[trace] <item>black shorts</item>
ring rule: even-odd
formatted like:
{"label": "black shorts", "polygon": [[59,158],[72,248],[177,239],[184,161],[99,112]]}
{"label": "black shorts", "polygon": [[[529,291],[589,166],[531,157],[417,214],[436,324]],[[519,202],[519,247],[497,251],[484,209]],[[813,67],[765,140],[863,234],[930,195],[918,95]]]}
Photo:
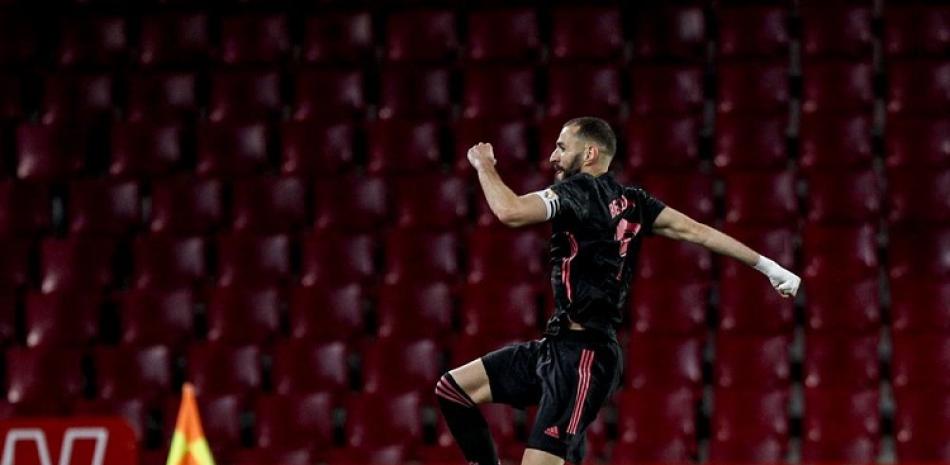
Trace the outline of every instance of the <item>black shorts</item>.
{"label": "black shorts", "polygon": [[527,447],[545,451],[575,464],[581,463],[585,452],[584,433],[588,425],[595,420],[599,411],[619,383],[623,363],[621,351],[617,342],[590,331],[562,331],[561,335],[535,341],[513,344],[485,355],[482,359],[488,376],[493,402],[510,405],[520,409],[538,404],[538,412],[527,441]]}

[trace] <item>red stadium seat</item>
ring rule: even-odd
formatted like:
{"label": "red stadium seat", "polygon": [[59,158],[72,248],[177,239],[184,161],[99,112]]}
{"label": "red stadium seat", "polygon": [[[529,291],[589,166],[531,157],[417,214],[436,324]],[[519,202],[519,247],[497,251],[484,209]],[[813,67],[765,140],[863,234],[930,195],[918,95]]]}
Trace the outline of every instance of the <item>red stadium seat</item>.
{"label": "red stadium seat", "polygon": [[462,98],[462,114],[464,118],[523,118],[533,116],[537,109],[535,69],[527,66],[507,66],[478,64],[466,68],[463,76],[464,86]]}
{"label": "red stadium seat", "polygon": [[447,61],[455,57],[459,48],[459,41],[455,27],[456,23],[456,17],[451,10],[415,10],[413,11],[396,11],[389,16],[386,23],[386,49],[384,55],[386,60],[396,62],[436,62]]}
{"label": "red stadium seat", "polygon": [[183,131],[181,125],[173,123],[160,123],[122,122],[113,124],[111,128],[111,163],[109,167],[110,174],[118,176],[160,176],[169,174],[181,165],[183,158]]}
{"label": "red stadium seat", "polygon": [[126,20],[121,17],[104,16],[98,17],[79,16],[63,20],[61,24],[59,45],[56,54],[56,61],[60,66],[89,65],[114,65],[119,64],[124,60],[129,49]]}
{"label": "red stadium seat", "polygon": [[119,292],[115,297],[115,302],[118,308],[118,316],[121,321],[121,331],[120,340],[123,344],[131,346],[143,346],[161,344],[176,348],[181,347],[194,337],[193,308],[197,302],[191,291],[184,289],[172,290],[138,289]]}
{"label": "red stadium seat", "polygon": [[391,444],[379,446],[367,446],[355,447],[349,446],[342,448],[333,449],[327,452],[327,462],[344,465],[357,465],[369,463],[384,465],[397,465],[405,463],[409,461],[410,453],[410,446],[396,442]]}
{"label": "red stadium seat", "polygon": [[685,65],[643,65],[634,66],[631,72],[632,106],[633,113],[639,115],[689,115],[698,116],[702,109],[704,92],[703,83],[703,70],[699,66]]}
{"label": "red stadium seat", "polygon": [[388,396],[404,392],[417,392],[427,394],[432,390],[443,371],[440,349],[436,341],[429,339],[410,341],[395,339],[379,340],[367,348],[363,355],[363,391],[367,393]]}
{"label": "red stadium seat", "polygon": [[878,413],[879,394],[875,388],[858,391],[835,389],[806,389],[803,422],[802,458],[806,461],[838,461],[850,463],[873,462],[877,457],[881,421]]}
{"label": "red stadium seat", "polygon": [[284,173],[311,176],[331,176],[351,170],[356,166],[354,145],[357,133],[353,125],[346,123],[327,123],[315,121],[287,121],[280,124],[280,132],[282,159],[281,169]]}
{"label": "red stadium seat", "polygon": [[901,115],[887,118],[886,156],[885,161],[888,168],[919,168],[945,167],[949,165],[950,156],[950,119],[946,118],[917,117]]}
{"label": "red stadium seat", "polygon": [[883,44],[885,53],[890,56],[943,56],[950,48],[950,38],[944,33],[950,25],[950,8],[936,4],[918,5],[888,4],[884,11],[885,23]]}
{"label": "red stadium seat", "polygon": [[876,329],[880,326],[881,310],[878,294],[879,283],[877,277],[857,278],[848,279],[845,287],[839,280],[829,280],[824,276],[805,276],[804,287],[807,291],[807,299],[805,309],[807,328],[818,331],[843,331],[857,333],[865,333]]}
{"label": "red stadium seat", "polygon": [[888,219],[891,223],[931,224],[938,224],[945,225],[950,223],[950,168],[941,170],[893,170],[888,173],[889,200]]}
{"label": "red stadium seat", "polygon": [[617,116],[623,101],[621,90],[621,78],[619,70],[615,67],[607,65],[599,66],[594,66],[583,73],[576,73],[576,65],[570,64],[557,64],[550,67],[548,71],[548,78],[547,113],[549,117],[565,119],[580,114],[594,114],[607,119]]}
{"label": "red stadium seat", "polygon": [[29,347],[47,346],[52,347],[82,347],[96,340],[99,335],[100,312],[102,304],[101,299],[96,293],[83,293],[70,291],[49,293],[27,293],[25,305],[26,309],[25,316],[26,342]]}
{"label": "red stadium seat", "polygon": [[303,40],[301,47],[301,57],[304,61],[321,63],[334,62],[357,62],[371,57],[374,50],[372,15],[369,11],[328,11],[306,19]]}
{"label": "red stadium seat", "polygon": [[220,121],[230,119],[272,119],[280,114],[282,107],[279,72],[273,71],[240,70],[242,71],[222,71],[214,73],[211,77],[211,92],[208,118],[212,121]]}
{"label": "red stadium seat", "polygon": [[[275,452],[316,448],[325,449],[333,446],[334,423],[333,419],[334,409],[331,395],[324,391],[304,394],[276,396],[262,396],[255,401],[255,445],[259,448]],[[291,462],[279,462],[289,464]]]}
{"label": "red stadium seat", "polygon": [[711,176],[697,172],[691,173],[646,173],[641,178],[642,182],[638,183],[653,196],[670,206],[698,221],[710,223],[714,220],[713,201],[713,180]]}
{"label": "red stadium seat", "polygon": [[769,117],[745,115],[725,114],[717,119],[714,161],[716,168],[723,170],[759,169],[764,170],[781,170],[787,165],[788,159],[786,134],[787,130],[786,117],[777,115]]}
{"label": "red stadium seat", "polygon": [[711,279],[712,263],[712,257],[709,251],[694,244],[665,240],[656,240],[647,242],[642,249],[638,258],[637,272],[639,279],[662,279],[669,280],[674,279],[678,282],[708,283]]}
{"label": "red stadium seat", "polygon": [[340,341],[317,342],[301,341],[284,341],[277,344],[273,350],[273,366],[271,372],[275,392],[281,395],[306,394],[320,392],[327,392],[340,395],[349,388],[348,369],[348,358],[350,351],[346,344]]}
{"label": "red stadium seat", "polygon": [[52,198],[50,186],[42,183],[7,181],[0,181],[0,232],[7,236],[38,234],[49,230],[52,225]]}
{"label": "red stadium seat", "polygon": [[467,58],[476,61],[504,61],[523,62],[536,59],[540,53],[542,45],[537,15],[535,9],[524,7],[514,7],[505,9],[472,10],[467,16],[468,40],[466,46]]}
{"label": "red stadium seat", "polygon": [[280,331],[280,294],[276,288],[218,287],[210,291],[207,313],[208,327],[207,337],[209,341],[233,344],[267,344],[278,336]]}
{"label": "red stadium seat", "polygon": [[723,114],[727,113],[748,114],[783,114],[787,111],[789,99],[789,72],[787,63],[777,62],[748,63],[744,62],[732,63],[724,63],[719,66],[719,93],[718,112]]}
{"label": "red stadium seat", "polygon": [[150,229],[154,232],[180,234],[199,234],[213,231],[221,224],[224,214],[222,183],[218,180],[210,179],[199,179],[183,176],[156,181],[152,187],[152,207],[150,223]]}
{"label": "red stadium seat", "polygon": [[254,178],[239,180],[233,184],[233,226],[235,230],[263,233],[277,233],[297,230],[308,224],[306,202],[312,197],[304,180],[298,177],[282,176],[263,176]]}
{"label": "red stadium seat", "polygon": [[805,257],[804,276],[808,278],[832,279],[836,282],[845,282],[849,279],[873,278],[877,276],[879,266],[877,257],[876,232],[872,225],[868,224],[859,227],[841,226],[824,226],[812,225],[805,229],[803,236],[803,249]]}
{"label": "red stadium seat", "polygon": [[364,91],[364,81],[361,71],[350,69],[315,69],[298,72],[295,78],[295,86],[296,92],[293,113],[294,119],[301,120],[315,119],[320,120],[361,116],[365,111],[367,106]]}
{"label": "red stadium seat", "polygon": [[656,5],[639,12],[635,24],[634,53],[637,60],[685,59],[701,63],[706,55],[706,22],[702,5]]}
{"label": "red stadium seat", "polygon": [[318,283],[330,283],[369,282],[376,278],[377,272],[375,261],[377,246],[376,241],[368,234],[348,234],[319,231],[305,236],[302,240],[301,249],[301,283],[308,286]]}
{"label": "red stadium seat", "polygon": [[0,119],[7,120],[14,120],[21,119],[24,115],[23,98],[25,85],[24,80],[21,76],[13,75],[2,75],[0,78],[0,104]]}
{"label": "red stadium seat", "polygon": [[405,284],[423,283],[433,280],[454,280],[460,274],[459,251],[459,237],[453,232],[430,232],[399,228],[391,230],[386,236],[386,265],[384,281],[390,284]]}
{"label": "red stadium seat", "polygon": [[116,252],[116,244],[111,240],[103,237],[77,236],[63,239],[47,238],[41,244],[41,290],[45,293],[64,290],[85,290],[90,291],[107,286],[113,282],[113,262]]}
{"label": "red stadium seat", "polygon": [[32,17],[10,12],[0,19],[0,42],[0,64],[8,65],[29,64],[36,59],[39,47],[37,29]]}
{"label": "red stadium seat", "polygon": [[460,173],[473,171],[466,155],[468,149],[479,142],[490,141],[498,148],[496,167],[512,188],[509,178],[514,176],[534,173],[537,162],[531,149],[533,139],[530,126],[527,122],[520,120],[499,120],[489,117],[484,118],[459,120],[454,126],[454,148],[452,156],[455,171]]}
{"label": "red stadium seat", "polygon": [[41,106],[41,123],[48,124],[96,121],[110,117],[114,107],[113,82],[112,76],[108,74],[56,74],[48,76],[45,80],[43,100]]}
{"label": "red stadium seat", "polygon": [[451,78],[450,71],[445,68],[436,68],[421,66],[403,66],[383,68],[380,79],[381,84],[378,114],[380,119],[404,118],[441,118],[447,116],[451,106],[450,82]]}
{"label": "red stadium seat", "polygon": [[197,116],[199,107],[198,96],[198,81],[195,74],[183,72],[166,72],[162,73],[134,75],[129,79],[127,101],[127,118],[131,121],[144,121]]}
{"label": "red stadium seat", "polygon": [[468,283],[495,283],[518,282],[524,280],[530,281],[540,276],[546,268],[542,259],[545,248],[544,238],[535,230],[516,230],[487,227],[481,227],[473,231],[469,236],[467,247],[468,259]]}
{"label": "red stadium seat", "polygon": [[233,346],[205,343],[207,344],[191,344],[188,348],[186,378],[194,384],[196,393],[199,397],[223,395],[236,395],[243,397],[256,392],[261,386],[261,372],[260,368],[261,357],[260,350],[255,346]]}
{"label": "red stadium seat", "polygon": [[775,463],[783,461],[787,449],[788,419],[787,411],[788,393],[783,390],[761,391],[737,389],[716,389],[711,423],[710,460],[718,462]]}
{"label": "red stadium seat", "polygon": [[274,14],[262,15],[255,14],[225,17],[221,21],[221,44],[220,59],[224,64],[272,63],[279,62],[288,56],[292,47],[288,22],[284,15]]}
{"label": "red stadium seat", "polygon": [[14,288],[8,288],[4,289],[0,289],[0,343],[7,344],[11,344],[17,342],[17,310],[18,304],[17,293]]}
{"label": "red stadium seat", "polygon": [[849,224],[876,223],[880,216],[882,188],[876,175],[871,169],[856,172],[816,171],[808,173],[808,195],[806,199],[806,219],[811,222],[821,224]]}
{"label": "red stadium seat", "polygon": [[538,289],[531,284],[506,281],[490,285],[486,284],[470,284],[464,288],[462,300],[462,330],[467,335],[490,335],[495,338],[521,338],[525,339],[537,336],[539,331],[538,312]]}
{"label": "red stadium seat", "polygon": [[317,286],[296,287],[291,290],[289,308],[292,336],[297,339],[318,340],[344,340],[354,338],[362,333],[364,326],[364,317],[363,310],[366,299],[364,289],[355,283],[350,285],[328,288]]}
{"label": "red stadium seat", "polygon": [[146,400],[151,406],[158,406],[158,400],[165,394],[172,391],[172,365],[174,358],[168,347],[158,345],[131,348],[127,347],[116,348],[110,347],[99,347],[93,353],[93,363],[95,368],[97,392],[98,398],[108,400],[132,399],[136,398]]}
{"label": "red stadium seat", "polygon": [[683,388],[672,390],[662,388],[654,390],[626,390],[619,396],[617,411],[617,421],[618,439],[613,450],[613,463],[628,461],[651,463],[677,463],[690,461],[696,452],[695,421],[697,409],[697,397],[691,389]]}
{"label": "red stadium seat", "polygon": [[139,63],[146,66],[159,65],[173,65],[196,64],[206,60],[210,54],[212,38],[209,29],[209,19],[207,13],[168,13],[151,16],[145,16],[142,21],[139,54]]}
{"label": "red stadium seat", "polygon": [[267,167],[268,163],[268,141],[270,137],[268,127],[262,123],[212,123],[201,123],[197,129],[197,172],[202,175],[213,175],[236,176],[252,174],[258,172]]}
{"label": "red stadium seat", "polygon": [[[383,178],[375,176],[357,176],[353,175],[317,183],[316,188],[317,217],[316,224],[318,229],[331,229],[355,231],[370,231],[385,223],[390,211],[388,189],[388,185]],[[349,194],[341,197],[339,192],[346,192]]]}
{"label": "red stadium seat", "polygon": [[838,332],[816,332],[806,332],[805,351],[803,361],[803,381],[807,388],[825,387],[846,388],[876,387],[880,379],[878,357],[878,336],[873,332],[850,335]]}
{"label": "red stadium seat", "polygon": [[11,292],[17,287],[23,287],[30,283],[30,269],[32,258],[31,244],[29,240],[25,239],[20,239],[8,238],[0,243],[0,282],[5,283],[4,289]]}
{"label": "red stadium seat", "polygon": [[857,5],[817,5],[802,8],[801,12],[803,28],[802,52],[807,56],[824,57],[846,57],[867,58],[872,55],[872,46],[873,32],[872,28],[873,14],[871,6]]}
{"label": "red stadium seat", "polygon": [[448,230],[455,230],[467,224],[469,215],[468,180],[460,176],[424,175],[396,179],[393,183],[395,223],[400,227],[415,227]]}
{"label": "red stadium seat", "polygon": [[945,440],[947,431],[950,431],[950,397],[945,389],[932,389],[925,385],[912,389],[904,389],[896,391],[894,421],[897,460],[904,462],[942,462],[950,459],[950,448]]}
{"label": "red stadium seat", "polygon": [[651,390],[676,389],[684,387],[690,388],[697,393],[701,387],[702,377],[701,367],[702,361],[702,339],[697,337],[687,337],[652,335],[643,334],[631,338],[627,350],[626,382],[634,391],[644,389]]}
{"label": "red stadium seat", "polygon": [[798,218],[795,179],[791,172],[785,172],[768,175],[752,172],[726,174],[725,183],[726,223],[734,224],[784,226],[794,225]]}
{"label": "red stadium seat", "polygon": [[872,122],[870,116],[830,116],[807,115],[802,119],[801,138],[801,165],[808,170],[849,169],[870,167],[873,160],[872,145]]}
{"label": "red stadium seat", "polygon": [[452,289],[447,283],[436,281],[428,283],[421,282],[408,288],[401,284],[384,284],[379,291],[379,300],[376,306],[377,317],[379,321],[379,336],[402,339],[421,338],[449,338],[453,330],[454,305]]}
{"label": "red stadium seat", "polygon": [[372,173],[399,174],[415,174],[438,171],[441,164],[441,143],[443,126],[437,121],[433,120],[416,121],[395,120],[382,120],[371,123],[367,129],[367,149],[368,153],[367,170]]}
{"label": "red stadium seat", "polygon": [[634,282],[630,304],[632,312],[632,328],[636,333],[666,335],[700,336],[705,327],[705,314],[709,304],[709,286],[704,284],[690,283],[683,285],[678,283],[664,287],[660,283],[639,279]]}
{"label": "red stadium seat", "polygon": [[950,360],[950,338],[943,334],[934,332],[910,333],[897,332],[893,334],[893,340],[892,381],[895,389],[903,389],[926,386],[931,387],[943,387],[950,386],[950,377],[943,368]]}
{"label": "red stadium seat", "polygon": [[756,389],[760,390],[787,385],[790,378],[789,345],[790,341],[788,335],[768,336],[749,336],[720,333],[716,343],[715,382],[719,388],[737,389]]}
{"label": "red stadium seat", "polygon": [[251,465],[270,462],[270,461],[287,465],[306,465],[319,462],[323,456],[319,453],[309,448],[301,447],[299,448],[281,448],[277,449],[273,448],[237,449],[228,453],[227,458],[236,465]]}
{"label": "red stadium seat", "polygon": [[659,171],[695,171],[700,165],[700,146],[701,121],[695,117],[673,117],[644,116],[631,118],[625,123],[624,138],[627,158],[626,165],[630,170],[650,172]]}
{"label": "red stadium seat", "polygon": [[872,78],[873,68],[870,63],[839,61],[818,61],[806,61],[803,65],[804,83],[802,109],[803,113],[842,114],[870,114],[874,103],[874,92]]}
{"label": "red stadium seat", "polygon": [[894,332],[904,332],[911,333],[938,330],[946,333],[950,326],[950,319],[946,317],[950,309],[945,303],[950,301],[950,285],[938,278],[923,281],[909,280],[902,280],[892,281],[890,286],[891,302],[892,328]]}
{"label": "red stadium seat", "polygon": [[786,8],[779,5],[742,5],[738,6],[723,6],[718,10],[719,30],[719,55],[724,58],[766,58],[787,56],[790,42],[789,19]]}
{"label": "red stadium seat", "polygon": [[86,133],[76,128],[65,125],[52,125],[33,123],[24,123],[17,127],[16,131],[17,145],[17,177],[21,179],[52,180],[60,180],[80,173],[86,166]]}
{"label": "red stadium seat", "polygon": [[141,221],[141,203],[139,185],[133,181],[118,181],[107,179],[72,180],[69,187],[69,225],[71,233],[112,234],[123,234],[137,228]]}
{"label": "red stadium seat", "polygon": [[940,228],[936,227],[916,228],[903,226],[890,228],[889,259],[889,268],[888,272],[892,282],[903,279],[911,280],[916,279],[944,279],[950,276],[950,228]]}
{"label": "red stadium seat", "polygon": [[[614,60],[620,58],[623,53],[624,41],[621,12],[618,7],[586,5],[582,7],[574,6],[562,6],[554,8],[551,12],[551,29],[550,50],[553,59],[560,60],[578,59],[583,60]],[[575,24],[585,24],[590,27],[578,28]]]}
{"label": "red stadium seat", "polygon": [[886,107],[890,113],[902,113],[924,115],[944,115],[950,102],[950,62],[922,60],[906,60],[904,61],[891,61],[888,73],[890,88],[889,99]]}
{"label": "red stadium seat", "polygon": [[[788,334],[793,327],[794,309],[793,301],[782,297],[760,273],[734,260],[723,263],[720,276],[719,330],[724,333],[755,334]],[[792,233],[787,229],[762,229],[758,228],[742,229],[729,228],[727,232],[752,248],[784,265],[792,268]]]}
{"label": "red stadium seat", "polygon": [[219,236],[217,241],[218,261],[217,271],[218,277],[217,281],[220,286],[255,284],[268,284],[281,282],[289,278],[291,273],[290,256],[290,238],[286,235],[281,234],[258,236],[245,233],[233,233]]}
{"label": "red stadium seat", "polygon": [[[395,395],[381,395],[367,394],[353,397],[347,405],[347,419],[345,428],[348,447],[381,446],[391,444],[410,446],[420,442],[422,435],[422,427],[420,403],[420,395],[416,393],[406,393]],[[389,421],[378,421],[384,417]],[[384,463],[382,462],[365,462],[369,463]]]}
{"label": "red stadium seat", "polygon": [[80,397],[83,385],[83,377],[81,367],[82,352],[74,350],[39,348],[11,347],[5,353],[6,401],[19,409],[27,410],[34,414],[61,415],[66,413],[66,408],[72,400]]}

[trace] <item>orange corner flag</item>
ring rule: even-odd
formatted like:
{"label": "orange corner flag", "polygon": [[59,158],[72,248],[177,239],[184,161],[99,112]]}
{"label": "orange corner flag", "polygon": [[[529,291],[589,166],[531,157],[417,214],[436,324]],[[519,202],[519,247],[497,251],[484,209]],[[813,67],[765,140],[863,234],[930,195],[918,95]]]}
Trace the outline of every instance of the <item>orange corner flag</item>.
{"label": "orange corner flag", "polygon": [[185,383],[183,387],[183,393],[175,430],[167,460],[166,465],[215,465],[208,443],[204,435],[196,402],[193,386],[189,383]]}

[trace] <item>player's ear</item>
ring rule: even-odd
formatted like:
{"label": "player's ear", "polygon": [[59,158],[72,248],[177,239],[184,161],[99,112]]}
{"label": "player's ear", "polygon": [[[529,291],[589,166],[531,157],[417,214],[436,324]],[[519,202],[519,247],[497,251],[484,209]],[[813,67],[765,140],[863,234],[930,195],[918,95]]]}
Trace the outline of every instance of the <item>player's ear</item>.
{"label": "player's ear", "polygon": [[588,163],[595,162],[598,157],[599,153],[599,149],[596,144],[592,144],[587,146],[587,150],[585,154],[584,161]]}

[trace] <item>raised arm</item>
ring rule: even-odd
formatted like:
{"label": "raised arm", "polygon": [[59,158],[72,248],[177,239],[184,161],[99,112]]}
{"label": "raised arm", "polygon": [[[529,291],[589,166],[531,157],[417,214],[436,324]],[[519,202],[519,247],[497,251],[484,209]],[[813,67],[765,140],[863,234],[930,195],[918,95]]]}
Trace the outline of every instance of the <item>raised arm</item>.
{"label": "raised arm", "polygon": [[534,194],[520,195],[516,194],[503,182],[495,168],[495,160],[492,145],[484,143],[480,143],[470,148],[467,154],[469,161],[477,172],[479,181],[488,204],[494,215],[504,224],[511,227],[518,227],[543,222],[549,219],[551,214],[551,206],[539,195]]}
{"label": "raised arm", "polygon": [[801,282],[800,277],[787,270],[772,260],[756,252],[744,244],[724,233],[714,228],[694,220],[688,216],[670,207],[665,207],[657,217],[653,226],[654,233],[668,238],[686,241],[698,244],[714,252],[737,259],[761,272],[767,277],[774,288],[784,297],[790,297],[796,294]]}

